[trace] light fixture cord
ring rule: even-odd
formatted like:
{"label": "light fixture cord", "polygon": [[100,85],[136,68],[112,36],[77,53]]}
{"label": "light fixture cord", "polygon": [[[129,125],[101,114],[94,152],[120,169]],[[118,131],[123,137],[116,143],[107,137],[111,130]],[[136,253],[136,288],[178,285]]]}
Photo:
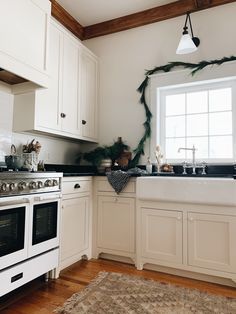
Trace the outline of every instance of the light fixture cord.
{"label": "light fixture cord", "polygon": [[190,15],[191,14],[187,13],[187,18],[189,19],[189,23],[191,31],[192,39],[194,37],[193,32],[193,30],[191,20]]}
{"label": "light fixture cord", "polygon": [[189,13],[187,13],[185,22],[184,27],[184,29],[187,29],[187,22],[189,18]]}

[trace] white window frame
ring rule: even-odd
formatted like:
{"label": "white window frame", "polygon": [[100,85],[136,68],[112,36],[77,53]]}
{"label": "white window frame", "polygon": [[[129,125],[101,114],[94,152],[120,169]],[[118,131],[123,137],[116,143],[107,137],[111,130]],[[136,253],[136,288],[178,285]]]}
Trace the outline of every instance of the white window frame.
{"label": "white window frame", "polygon": [[[163,144],[164,136],[161,136],[163,128],[165,127],[164,122],[163,110],[161,110],[161,98],[167,90],[174,90],[186,88],[186,91],[201,89],[203,85],[211,85],[213,89],[221,87],[232,87],[232,115],[233,151],[233,158],[223,159],[206,159],[207,163],[222,164],[231,164],[235,162],[236,158],[236,62],[231,62],[220,65],[220,67],[212,67],[202,70],[196,76],[191,76],[190,71],[186,70],[179,71],[175,71],[168,73],[154,75],[150,77],[151,81],[150,91],[151,109],[153,116],[151,127],[152,127],[152,133],[149,150],[147,152],[154,162],[155,160],[155,155],[154,155],[156,144],[164,147]],[[180,160],[168,159],[167,162],[175,163],[179,163],[185,160]],[[198,162],[203,160],[197,158]],[[164,155],[165,157],[165,152],[163,150]]]}

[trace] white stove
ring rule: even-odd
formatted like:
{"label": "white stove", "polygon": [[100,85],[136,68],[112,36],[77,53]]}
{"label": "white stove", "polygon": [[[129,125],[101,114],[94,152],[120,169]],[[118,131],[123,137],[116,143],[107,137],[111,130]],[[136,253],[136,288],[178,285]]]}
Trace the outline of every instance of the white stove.
{"label": "white stove", "polygon": [[61,183],[62,173],[50,172],[1,172],[0,175],[0,283],[0,297],[33,279],[54,270],[58,267],[59,259],[59,226],[61,206]]}

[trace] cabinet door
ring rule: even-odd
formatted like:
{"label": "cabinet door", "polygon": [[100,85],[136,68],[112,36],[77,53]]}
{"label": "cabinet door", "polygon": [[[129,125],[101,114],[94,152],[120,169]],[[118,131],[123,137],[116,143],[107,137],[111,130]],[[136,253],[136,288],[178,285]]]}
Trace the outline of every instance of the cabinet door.
{"label": "cabinet door", "polygon": [[142,249],[142,256],[162,261],[177,263],[182,263],[182,220],[182,212],[162,210],[156,209],[142,208],[141,217],[142,225],[141,229]]}
{"label": "cabinet door", "polygon": [[217,215],[211,214],[189,213],[188,216],[188,261],[189,265],[224,271],[235,273],[236,269],[236,217],[231,216]]}
{"label": "cabinet door", "polygon": [[48,89],[36,90],[36,110],[35,115],[36,123],[36,127],[43,128],[49,131],[52,130],[61,130],[61,120],[60,116],[61,110],[61,70],[62,52],[62,48],[63,36],[60,30],[51,22],[50,29],[50,48],[49,55],[50,63],[49,61],[50,84]]}
{"label": "cabinet door", "polygon": [[0,50],[1,58],[0,66],[5,69],[16,74],[44,86],[43,77],[41,76],[47,74],[47,58],[48,30],[50,15],[50,2],[45,0],[41,1],[27,0],[0,0],[0,7],[1,16],[0,23]]}
{"label": "cabinet door", "polygon": [[73,134],[79,134],[78,125],[78,92],[79,82],[78,77],[79,79],[79,46],[75,39],[68,35],[64,34],[63,47],[63,61],[62,84],[62,101],[63,105],[61,119],[62,117],[62,131]]}
{"label": "cabinet door", "polygon": [[62,204],[61,233],[61,261],[71,257],[88,248],[89,242],[88,238],[89,238],[89,197],[81,197],[72,199],[64,200]]}
{"label": "cabinet door", "polygon": [[110,197],[98,196],[98,219],[97,240],[97,244],[99,248],[122,251],[132,253],[135,251],[135,200],[130,198],[118,197]]}
{"label": "cabinet door", "polygon": [[80,56],[81,61],[80,82],[80,96],[81,118],[82,136],[93,140],[97,140],[97,78],[97,59],[92,55],[84,49],[83,49]]}

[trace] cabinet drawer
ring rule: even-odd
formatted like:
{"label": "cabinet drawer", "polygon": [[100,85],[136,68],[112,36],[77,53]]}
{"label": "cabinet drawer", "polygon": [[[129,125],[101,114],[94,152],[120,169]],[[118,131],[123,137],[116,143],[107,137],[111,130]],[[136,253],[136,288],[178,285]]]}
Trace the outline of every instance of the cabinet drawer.
{"label": "cabinet drawer", "polygon": [[91,190],[91,181],[79,180],[73,180],[75,181],[62,182],[62,194],[77,194],[86,192],[90,192]]}
{"label": "cabinet drawer", "polygon": [[36,278],[57,267],[58,267],[59,252],[58,248],[51,251],[33,258],[0,272],[0,283],[1,281],[0,289],[0,297],[11,291]]}
{"label": "cabinet drawer", "polygon": [[[97,186],[97,191],[100,192],[114,192],[114,190],[113,188],[107,180],[99,180]],[[135,193],[135,181],[130,181],[122,191],[121,193]]]}

